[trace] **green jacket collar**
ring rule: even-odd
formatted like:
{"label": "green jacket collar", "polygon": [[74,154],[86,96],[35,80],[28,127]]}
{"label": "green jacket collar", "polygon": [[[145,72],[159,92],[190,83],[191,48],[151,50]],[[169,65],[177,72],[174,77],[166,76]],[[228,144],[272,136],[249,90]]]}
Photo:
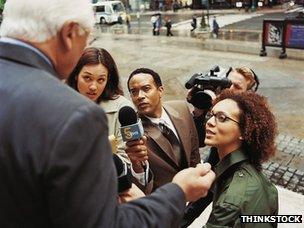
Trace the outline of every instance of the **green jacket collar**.
{"label": "green jacket collar", "polygon": [[245,152],[239,149],[237,150],[232,152],[226,156],[215,166],[215,171],[214,169],[217,179],[231,167],[238,163],[245,161],[249,159]]}

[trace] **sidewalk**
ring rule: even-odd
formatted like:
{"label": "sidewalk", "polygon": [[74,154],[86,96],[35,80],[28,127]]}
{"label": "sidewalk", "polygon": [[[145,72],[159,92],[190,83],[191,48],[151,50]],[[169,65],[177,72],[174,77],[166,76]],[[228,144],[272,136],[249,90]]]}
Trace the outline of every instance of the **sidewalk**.
{"label": "sidewalk", "polygon": [[[151,36],[153,35],[141,34],[127,34],[127,29],[112,29],[112,34],[101,33],[105,36],[117,36],[121,38],[128,39],[137,39],[139,38],[145,40],[158,40],[159,42],[176,44],[185,46],[198,47],[206,50],[213,51],[237,52],[238,53],[249,54],[259,56],[261,48],[261,42],[242,41],[234,40],[226,40],[210,38],[210,33],[197,33],[195,37],[190,37],[189,35],[181,36],[167,37],[163,35],[156,37]],[[304,51],[296,49],[286,49],[287,51],[288,59],[304,60]],[[281,52],[281,48],[267,47],[267,57],[273,57],[278,58]],[[190,32],[185,30],[180,33],[188,33]]]}
{"label": "sidewalk", "polygon": [[[280,135],[277,139],[278,148],[279,152],[276,158],[263,166],[266,175],[272,180],[274,184],[283,186],[288,189],[283,189],[279,186],[280,214],[304,214],[304,163],[304,139],[297,138],[286,135]],[[260,43],[256,42],[230,41],[205,38],[202,37],[197,39],[183,36],[177,37],[172,37],[160,36],[156,37],[151,35],[131,34],[122,33],[118,34],[113,33],[111,34],[100,33],[95,35],[102,40],[112,39],[116,49],[123,50],[123,45],[128,45],[132,42],[139,44],[140,49],[129,52],[119,51],[120,55],[124,53],[123,58],[125,59],[122,63],[126,63],[130,61],[129,56],[132,56],[132,61],[138,62],[137,58],[156,59],[156,55],[163,52],[156,51],[168,46],[188,48],[191,54],[193,49],[203,52],[202,47],[206,49],[233,52],[239,52],[252,54],[252,59],[259,59],[263,65],[264,59],[272,59],[268,57],[259,57]],[[200,227],[208,217],[205,212],[191,227]],[[179,86],[177,86],[179,82],[175,78],[171,84],[167,84],[167,92],[171,89],[176,91]],[[277,58],[281,49],[267,49],[269,57],[273,51],[274,55],[278,52]],[[300,226],[288,224],[280,224],[280,227],[303,227],[303,224]],[[197,64],[198,55],[193,55],[193,64]],[[156,65],[161,68],[162,61],[160,61],[158,55]],[[299,51],[297,50],[287,50],[288,58],[290,58],[292,51]],[[282,65],[290,63],[290,60],[282,60]],[[300,51],[299,55],[304,59],[304,52]],[[149,52],[149,57],[142,53]],[[285,81],[281,83],[288,87],[289,83],[284,84]],[[275,77],[267,80],[277,80]],[[298,100],[303,98],[297,95]],[[173,93],[174,97],[177,97],[176,93]],[[293,61],[298,62],[301,66],[301,61]],[[100,40],[100,44],[105,45]],[[280,85],[277,89],[282,89]],[[171,52],[167,57],[172,55]],[[175,57],[174,61],[179,58]],[[169,67],[172,72],[174,68],[173,69]],[[291,189],[296,192],[288,190]],[[298,72],[304,72],[302,70]],[[187,62],[186,60],[183,65]]]}
{"label": "sidewalk", "polygon": [[[148,11],[140,12],[140,15],[146,15],[150,16],[157,13],[161,13],[163,15],[191,15],[195,14],[200,15],[203,11],[206,15],[208,9],[193,9],[195,10],[189,9],[181,9],[173,13],[173,10],[161,11]],[[236,8],[231,8],[233,9],[209,9],[209,14],[211,15],[218,14],[216,15],[225,14],[246,14],[251,12],[252,11],[245,12],[245,8],[240,9],[240,10]],[[257,8],[255,11],[257,13],[268,13],[281,12],[286,10],[288,6],[279,5],[277,5],[270,8],[268,7]],[[130,15],[136,16],[137,12],[132,12]]]}
{"label": "sidewalk", "polygon": [[[231,25],[236,25],[236,23],[248,20],[252,18],[257,18],[263,14],[283,12],[287,11],[287,6],[280,5],[269,8],[265,7],[254,12],[246,12],[243,10],[234,9],[222,10],[209,10],[209,24],[212,25],[212,16],[213,14],[217,16],[217,21],[220,27],[220,39],[214,39],[211,34],[212,27],[207,29],[201,29],[199,25],[202,17],[197,18],[198,23],[198,27],[194,32],[190,33],[191,25],[191,17],[194,13],[200,16],[203,11],[206,15],[206,10],[181,10],[177,12],[169,11],[161,12],[164,17],[167,15],[183,18],[185,20],[177,20],[178,22],[172,24],[172,31],[175,37],[169,37],[170,41],[165,36],[166,27],[162,27],[161,32],[161,36],[157,38],[162,40],[160,42],[169,42],[178,43],[188,45],[199,46],[211,51],[217,51],[234,52],[248,54],[259,55],[261,49],[262,31],[260,28],[255,30],[244,27],[241,29],[236,29],[237,26],[228,26]],[[141,27],[136,24],[132,24],[132,32],[138,36],[138,34],[146,39],[147,35],[151,36],[151,29],[150,20],[141,20]],[[289,59],[304,60],[304,54],[303,50],[293,49],[287,49],[287,55]],[[267,47],[267,56],[274,57],[279,57],[281,53],[281,48]],[[148,11],[141,14],[147,17],[159,11]],[[122,36],[127,30],[124,31],[119,29],[113,33],[120,33]],[[295,4],[294,9],[299,8]],[[188,15],[188,17],[184,17],[180,15]]]}

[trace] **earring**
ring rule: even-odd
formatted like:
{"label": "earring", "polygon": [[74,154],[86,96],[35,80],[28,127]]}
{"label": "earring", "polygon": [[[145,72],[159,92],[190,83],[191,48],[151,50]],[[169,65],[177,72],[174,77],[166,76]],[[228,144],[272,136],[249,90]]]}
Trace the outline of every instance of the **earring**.
{"label": "earring", "polygon": [[239,136],[239,140],[241,140],[242,142],[243,138],[242,136],[241,136]]}

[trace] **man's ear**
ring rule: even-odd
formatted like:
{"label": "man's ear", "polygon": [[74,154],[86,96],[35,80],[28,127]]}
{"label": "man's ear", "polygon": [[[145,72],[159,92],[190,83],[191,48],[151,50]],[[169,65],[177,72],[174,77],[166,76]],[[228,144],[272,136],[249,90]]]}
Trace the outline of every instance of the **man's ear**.
{"label": "man's ear", "polygon": [[163,86],[159,86],[158,88],[159,94],[160,92],[160,96],[161,98],[164,91],[164,87]]}
{"label": "man's ear", "polygon": [[74,22],[68,22],[64,24],[59,32],[59,38],[62,46],[64,50],[68,51],[72,49],[73,45],[73,43],[76,36],[77,38],[78,32],[78,24]]}

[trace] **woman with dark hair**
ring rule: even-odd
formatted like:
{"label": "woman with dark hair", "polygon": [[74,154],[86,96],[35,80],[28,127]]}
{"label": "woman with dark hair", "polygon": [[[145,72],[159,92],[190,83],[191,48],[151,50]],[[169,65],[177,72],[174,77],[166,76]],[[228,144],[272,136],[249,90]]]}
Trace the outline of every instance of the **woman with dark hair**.
{"label": "woman with dark hair", "polygon": [[[115,62],[111,55],[104,49],[93,47],[85,49],[85,50],[74,69],[67,80],[67,84],[83,95],[87,97],[91,100],[101,105],[107,116],[109,128],[109,135],[114,135],[116,139],[117,145],[116,152],[125,161],[130,164],[129,158],[128,157],[124,150],[124,145],[120,131],[120,124],[118,120],[118,112],[121,107],[125,106],[129,106],[133,107],[132,103],[123,96],[123,92],[120,86],[118,70]],[[112,140],[112,148],[115,148],[114,144]]]}
{"label": "woman with dark hair", "polygon": [[[277,128],[274,116],[270,110],[265,98],[253,92],[235,93],[228,91],[224,91],[214,100],[212,110],[205,116],[207,118],[205,144],[217,148],[220,159],[219,163],[215,166],[216,180],[214,187],[213,205],[211,214],[205,227],[236,227],[241,226],[240,221],[240,215],[276,215],[278,212],[278,197],[277,190],[273,184],[262,174],[261,167],[262,162],[266,161],[275,154],[275,137],[277,133]],[[265,223],[263,227],[276,227],[276,224]]]}

